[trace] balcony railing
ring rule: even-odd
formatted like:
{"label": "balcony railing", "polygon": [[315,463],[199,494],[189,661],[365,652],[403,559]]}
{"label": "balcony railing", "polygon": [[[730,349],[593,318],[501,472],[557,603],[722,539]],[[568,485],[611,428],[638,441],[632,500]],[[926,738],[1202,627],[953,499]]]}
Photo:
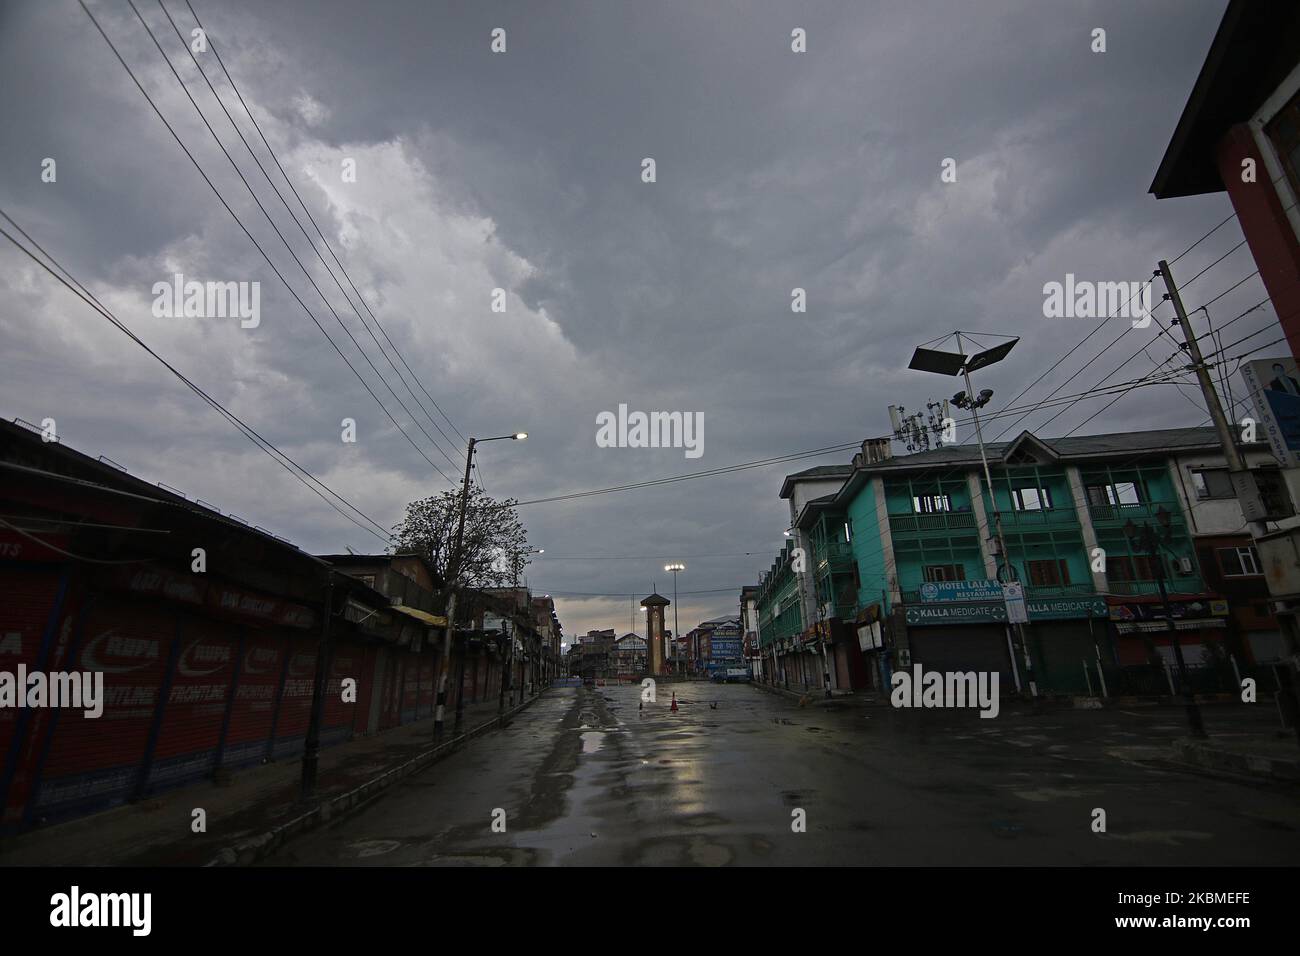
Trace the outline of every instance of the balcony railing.
{"label": "balcony railing", "polygon": [[840,541],[833,541],[815,546],[817,558],[817,568],[822,569],[828,567],[834,570],[851,569],[854,558],[853,550],[850,544]]}
{"label": "balcony railing", "polygon": [[[1158,595],[1160,590],[1156,580],[1116,581],[1108,581],[1111,594],[1132,596],[1141,595]],[[1204,590],[1204,582],[1198,576],[1180,576],[1166,580],[1166,591],[1171,594],[1199,593]]]}
{"label": "balcony railing", "polygon": [[1025,592],[1028,599],[1040,599],[1092,595],[1096,593],[1092,583],[1080,583],[1078,584],[1046,585],[1039,586],[1031,585],[1026,586]]}
{"label": "balcony railing", "polygon": [[1053,526],[1078,526],[1078,518],[1072,508],[1052,508],[1033,510],[1022,510],[1010,509],[1001,511],[1001,518],[1004,526],[1038,527]]}
{"label": "balcony railing", "polygon": [[891,533],[928,532],[969,529],[976,528],[974,513],[969,511],[890,514],[889,518]]}
{"label": "balcony railing", "polygon": [[1131,519],[1137,522],[1149,521],[1157,518],[1157,513],[1162,506],[1170,515],[1173,522],[1182,523],[1181,507],[1174,501],[1154,501],[1129,504],[1102,505],[1090,504],[1089,513],[1094,524],[1122,524]]}
{"label": "balcony railing", "polygon": [[[1097,593],[1091,583],[1042,586],[1025,585],[1025,597],[1030,600],[1039,600],[1053,598],[1087,596]],[[923,603],[923,599],[919,590],[910,590],[901,592],[902,603],[909,604]]]}

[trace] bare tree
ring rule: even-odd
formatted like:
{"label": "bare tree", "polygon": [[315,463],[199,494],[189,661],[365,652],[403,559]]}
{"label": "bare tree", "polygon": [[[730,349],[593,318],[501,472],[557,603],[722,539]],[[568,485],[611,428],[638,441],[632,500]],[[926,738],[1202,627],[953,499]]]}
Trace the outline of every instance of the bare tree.
{"label": "bare tree", "polygon": [[[497,501],[475,486],[471,486],[467,500],[465,526],[460,563],[460,580],[465,587],[474,588],[507,586],[513,582],[522,556],[527,550],[527,534],[515,510],[516,499]],[[460,495],[456,490],[408,503],[404,520],[394,528],[394,544],[398,551],[414,551],[424,556],[443,579],[447,579],[457,523]]]}

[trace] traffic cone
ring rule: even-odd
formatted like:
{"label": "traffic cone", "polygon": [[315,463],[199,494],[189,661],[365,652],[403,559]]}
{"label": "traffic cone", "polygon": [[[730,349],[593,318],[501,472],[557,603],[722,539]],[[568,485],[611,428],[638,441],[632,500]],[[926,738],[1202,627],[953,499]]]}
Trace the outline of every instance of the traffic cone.
{"label": "traffic cone", "polygon": [[672,697],[670,711],[674,713],[678,713],[678,706],[675,697],[675,692],[673,692]]}

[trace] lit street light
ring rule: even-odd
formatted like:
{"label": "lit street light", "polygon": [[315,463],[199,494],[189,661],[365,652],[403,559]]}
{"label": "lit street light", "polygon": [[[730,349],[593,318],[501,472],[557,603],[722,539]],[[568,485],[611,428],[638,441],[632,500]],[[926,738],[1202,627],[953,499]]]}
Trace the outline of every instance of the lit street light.
{"label": "lit street light", "polygon": [[[453,636],[460,561],[471,472],[476,446],[483,442],[497,440],[525,440],[528,433],[519,432],[511,434],[484,439],[469,438],[466,463],[458,511],[457,530],[448,561],[448,570],[446,586],[448,590],[446,636],[443,649],[443,664],[439,685],[435,715],[435,736],[441,736],[444,730],[444,716],[447,682]],[[455,729],[460,730],[463,717],[463,684],[458,693],[455,720]]]}
{"label": "lit street light", "polygon": [[[681,562],[675,562],[665,565],[664,570],[673,572],[674,588],[674,596],[673,600],[674,614],[674,643],[680,642],[681,637],[678,622],[677,593],[677,572],[686,570],[686,565]],[[683,663],[683,673],[684,675],[687,667]]]}

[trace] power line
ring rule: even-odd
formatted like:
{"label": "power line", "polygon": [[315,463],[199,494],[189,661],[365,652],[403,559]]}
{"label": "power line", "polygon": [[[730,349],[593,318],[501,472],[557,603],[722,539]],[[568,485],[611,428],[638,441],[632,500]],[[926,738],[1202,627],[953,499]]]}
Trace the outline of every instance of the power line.
{"label": "power line", "polygon": [[[210,34],[207,39],[215,58],[227,80],[287,184],[299,202],[323,242],[357,296],[408,372],[433,405],[463,442],[469,442],[423,385],[418,375],[412,370],[401,352],[393,342],[341,262],[288,176],[262,130],[260,125],[252,113],[224,62]],[[204,29],[189,0],[185,2],[197,25]]]}
{"label": "power line", "polygon": [[84,0],[77,1],[110,48],[114,55],[199,173],[240,228],[254,245],[270,267],[361,383],[393,423],[421,457],[450,483],[450,480],[408,435],[337,345],[270,258],[261,245],[246,227],[176,132],[141,83],[97,20],[86,6]]}
{"label": "power line", "polygon": [[[450,438],[441,428],[428,410],[423,405],[420,400],[386,351],[376,335],[359,310],[353,307],[351,299],[341,283],[335,275],[333,270],[326,261],[317,249],[314,241],[272,179],[270,175],[243,134],[212,82],[209,78],[189,45],[161,0],[158,0],[158,3],[181,44],[187,52],[192,62],[220,107],[245,148],[253,159],[258,168],[281,202],[284,207],[309,243],[313,251],[330,276],[339,290],[362,324],[387,362],[404,386],[417,406],[424,412],[425,416],[435,428],[450,445],[455,448],[455,444]],[[277,156],[254,119],[253,123],[259,134],[271,157],[275,162],[290,189],[294,194],[303,210],[311,221],[322,241],[331,255],[338,267],[348,279],[349,283],[356,294],[358,299],[367,310],[369,309],[359,291],[346,272],[334,251],[307,208],[292,183],[288,178],[280,164]],[[412,415],[412,419],[430,441],[448,460],[455,467],[455,461],[448,455],[431,435],[420,426],[417,419]],[[231,83],[232,88],[235,88],[232,81],[222,62],[221,67],[226,76],[227,81]],[[372,318],[377,326],[383,331],[382,327],[371,311]],[[385,338],[388,339],[390,347],[397,352],[396,348],[385,333]],[[243,103],[242,96],[240,96],[240,101],[244,106],[245,112],[248,113],[247,105]],[[411,415],[410,410],[403,404],[403,408]],[[173,72],[177,77],[180,82],[179,74],[178,76],[173,68]],[[215,55],[215,46],[213,46],[213,51]],[[398,397],[394,391],[394,398]],[[400,352],[398,352],[399,359],[401,356]],[[158,45],[156,39],[154,45]],[[160,53],[162,52],[160,45],[159,47]],[[252,119],[251,113],[249,113],[250,119]],[[219,57],[217,62],[221,63]],[[236,94],[239,95],[236,87]]]}
{"label": "power line", "polygon": [[[124,324],[91,293],[56,259],[19,226],[1,207],[0,215],[7,221],[44,256],[69,278],[65,278],[0,226],[0,233],[15,246],[143,349],[183,383],[236,427],[281,466],[349,521],[388,544],[391,536],[384,527],[334,491],[236,416],[149,346]],[[377,532],[341,509],[318,489],[322,489],[372,526]],[[303,475],[310,479],[316,487],[304,480]]]}
{"label": "power line", "polygon": [[[392,388],[388,381],[373,363],[367,353],[348,328],[335,308],[317,284],[308,269],[299,258],[265,207],[238,165],[230,154],[190,92],[184,81],[157,39],[152,30],[144,19],[135,5],[134,0],[128,0],[128,4],[138,19],[184,93],[224,156],[231,165],[237,175],[264,216],[295,262],[303,272],[309,283],[317,293],[352,343],[372,370],[388,390],[414,424],[421,430],[434,448],[444,455],[454,466],[454,462],[438,444],[436,440],[425,430],[416,417]],[[248,145],[241,132],[227,112],[227,117],[235,128],[237,134],[246,147],[265,176],[291,216],[311,245],[313,251],[321,261],[322,265],[326,265],[326,270],[334,280],[342,293],[342,287],[330,270],[296,217],[278,190],[267,175],[259,160]],[[173,27],[182,44],[193,60],[193,53],[173,23]],[[445,474],[425,456],[431,466],[441,474],[445,480],[450,481]],[[363,318],[357,313],[358,318],[366,329],[370,331]],[[400,430],[401,426],[392,415],[388,416]],[[206,81],[206,75],[194,60],[195,64]],[[224,103],[217,97],[218,103],[225,112]],[[347,304],[351,309],[351,303],[349,299]],[[346,291],[344,293],[345,299],[347,299]],[[383,351],[382,346],[380,346],[381,354]],[[375,339],[377,346],[379,340]],[[369,333],[374,338],[373,332]],[[213,95],[216,96],[214,88]],[[384,408],[386,414],[388,409]],[[374,396],[378,402],[378,397]]]}
{"label": "power line", "polygon": [[[811,450],[735,464],[701,471],[602,488],[513,502],[496,506],[502,508],[511,508],[526,505],[557,502],[655,486],[700,478],[710,477],[797,460],[821,456],[861,447],[862,442],[854,441]],[[1111,387],[1129,389],[1159,384],[1172,384],[1171,375],[1184,375],[1184,370],[1175,370],[1166,374],[1159,380],[1152,380],[1150,376],[1125,384],[1118,384]],[[1070,398],[1063,398],[1057,402],[1074,401]],[[879,441],[893,436],[880,436]],[[1014,410],[1003,414],[1015,414]]]}

